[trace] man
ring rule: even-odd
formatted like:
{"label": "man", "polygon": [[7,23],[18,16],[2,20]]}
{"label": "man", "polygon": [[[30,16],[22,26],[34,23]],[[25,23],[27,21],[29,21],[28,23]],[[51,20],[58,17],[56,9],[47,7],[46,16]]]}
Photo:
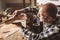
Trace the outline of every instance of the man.
{"label": "man", "polygon": [[[55,5],[51,3],[49,3],[42,5],[42,6],[39,11],[38,15],[40,19],[40,22],[43,22],[43,32],[40,33],[40,37],[41,39],[46,38],[57,33],[58,33],[59,27],[58,29],[57,24],[58,18],[57,20],[56,15],[58,11],[56,5]],[[51,38],[53,39],[52,40],[59,40],[57,39]],[[52,39],[48,39],[50,40]]]}
{"label": "man", "polygon": [[[39,10],[38,16],[40,18],[40,22],[43,22],[43,31],[39,33],[40,34],[32,33],[31,31],[30,32],[26,30],[26,31],[24,30],[25,34],[27,34],[28,38],[29,38],[29,40],[51,40],[52,39],[52,40],[59,40],[59,38],[56,38],[57,37],[60,37],[56,35],[59,34],[59,28],[57,27],[57,21],[59,20],[57,19],[56,15],[58,11],[56,5],[53,4],[52,3],[48,3],[41,6],[41,8]],[[52,35],[54,35],[52,36]],[[38,28],[39,28],[39,27]],[[40,29],[41,30],[41,29]],[[56,37],[55,36],[56,36]],[[56,39],[55,39],[56,38]]]}

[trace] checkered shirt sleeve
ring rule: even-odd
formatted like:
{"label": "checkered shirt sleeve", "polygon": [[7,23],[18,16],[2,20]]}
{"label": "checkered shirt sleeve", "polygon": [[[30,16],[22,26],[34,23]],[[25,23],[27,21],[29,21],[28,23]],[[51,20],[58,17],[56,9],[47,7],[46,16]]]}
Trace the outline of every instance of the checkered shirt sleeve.
{"label": "checkered shirt sleeve", "polygon": [[39,34],[31,33],[33,32],[29,31],[25,28],[22,29],[24,33],[24,34],[28,39],[29,40],[39,40],[50,36],[53,35],[53,34],[58,32],[59,28],[56,27],[58,26],[53,25],[49,28],[48,26],[45,31],[44,31]]}

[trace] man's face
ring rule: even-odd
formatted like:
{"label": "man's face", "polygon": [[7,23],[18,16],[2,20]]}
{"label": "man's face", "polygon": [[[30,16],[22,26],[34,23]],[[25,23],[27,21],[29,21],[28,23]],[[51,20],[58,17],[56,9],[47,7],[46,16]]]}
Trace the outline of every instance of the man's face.
{"label": "man's face", "polygon": [[44,21],[45,14],[42,7],[41,7],[38,14],[40,19],[40,21]]}
{"label": "man's face", "polygon": [[52,17],[47,16],[44,8],[42,6],[39,11],[38,15],[40,19],[40,21],[45,22],[51,22],[52,21]]}

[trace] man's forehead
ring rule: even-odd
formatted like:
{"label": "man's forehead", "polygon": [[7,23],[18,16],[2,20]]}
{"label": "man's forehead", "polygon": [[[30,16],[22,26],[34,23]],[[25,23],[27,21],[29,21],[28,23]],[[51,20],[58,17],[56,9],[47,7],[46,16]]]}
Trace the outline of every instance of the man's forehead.
{"label": "man's forehead", "polygon": [[41,13],[39,14],[44,14],[45,12],[44,13],[44,8],[42,6],[39,11]]}

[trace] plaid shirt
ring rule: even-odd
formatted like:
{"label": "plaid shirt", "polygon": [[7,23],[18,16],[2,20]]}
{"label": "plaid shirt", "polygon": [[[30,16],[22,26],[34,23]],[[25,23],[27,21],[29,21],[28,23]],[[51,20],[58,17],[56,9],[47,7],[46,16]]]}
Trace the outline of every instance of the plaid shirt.
{"label": "plaid shirt", "polygon": [[50,36],[54,34],[55,33],[57,33],[59,29],[56,25],[52,25],[51,27],[46,27],[44,31],[38,34],[32,33],[31,31],[27,31],[29,30],[25,28],[22,28],[22,30],[24,33],[24,34],[28,39],[29,40],[39,40]]}

